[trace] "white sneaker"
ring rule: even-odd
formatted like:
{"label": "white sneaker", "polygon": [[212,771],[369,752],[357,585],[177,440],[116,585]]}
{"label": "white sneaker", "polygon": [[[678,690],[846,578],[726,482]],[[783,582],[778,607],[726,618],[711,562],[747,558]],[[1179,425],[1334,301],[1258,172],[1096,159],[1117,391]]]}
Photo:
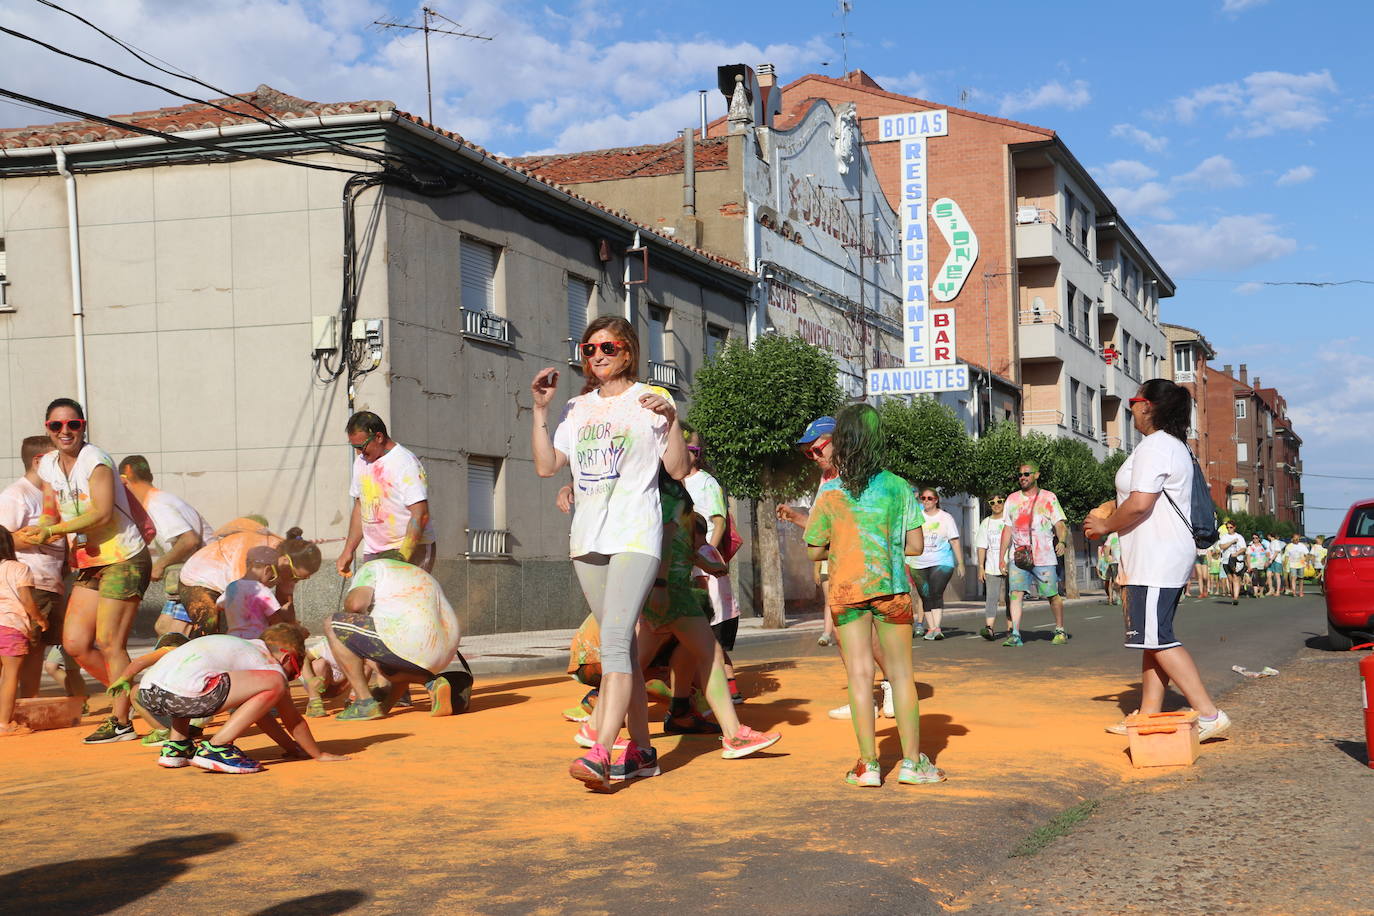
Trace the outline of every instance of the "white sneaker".
{"label": "white sneaker", "polygon": [[[847,704],[828,711],[828,716],[833,719],[846,720],[853,718],[850,706]],[[875,720],[879,715],[880,709],[875,705],[874,710]]]}
{"label": "white sneaker", "polygon": [[881,715],[886,718],[892,719],[895,718],[895,713],[891,683],[884,679],[880,684],[882,692]]}
{"label": "white sneaker", "polygon": [[[1119,722],[1109,726],[1106,726],[1104,730],[1108,733],[1121,736],[1127,736],[1129,733],[1126,722],[1126,718],[1124,717]],[[1131,715],[1139,714],[1139,710],[1136,710]]]}
{"label": "white sneaker", "polygon": [[1220,737],[1228,731],[1232,722],[1224,711],[1218,710],[1218,714],[1215,720],[1209,722],[1199,719],[1199,742],[1206,741],[1211,738]]}

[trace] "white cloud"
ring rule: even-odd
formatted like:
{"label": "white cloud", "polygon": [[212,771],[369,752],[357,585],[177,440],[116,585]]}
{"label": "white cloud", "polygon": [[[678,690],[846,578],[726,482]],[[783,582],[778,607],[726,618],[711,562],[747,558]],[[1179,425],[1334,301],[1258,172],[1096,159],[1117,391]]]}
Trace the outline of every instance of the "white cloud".
{"label": "white cloud", "polygon": [[[695,89],[709,89],[712,115],[723,113],[726,103],[716,90],[716,66],[739,61],[775,63],[783,80],[814,69],[827,55],[824,39],[764,46],[700,34],[683,41],[598,39],[616,26],[610,0],[580,0],[551,9],[534,0],[469,0],[458,18],[467,30],[496,37],[491,43],[436,35],[431,40],[435,120],[480,144],[521,152],[576,138],[592,146],[661,141],[696,121]],[[261,83],[316,102],[392,99],[405,111],[425,115],[424,43],[412,33],[373,30],[371,20],[397,14],[401,21],[419,21],[415,8],[396,14],[378,0],[244,0],[231,4],[185,4],[169,17],[162,3],[86,0],[81,14],[149,52],[232,92],[249,91]],[[53,57],[50,53],[5,37],[0,48],[0,86],[106,115],[181,104],[181,100]],[[7,9],[6,25],[144,75],[147,71],[100,36],[37,3]],[[60,118],[0,104],[0,124],[46,123]],[[608,131],[600,136],[578,127],[592,122]],[[160,83],[172,78],[153,73]]]}
{"label": "white cloud", "polygon": [[1244,178],[1236,171],[1234,162],[1224,155],[1214,155],[1204,160],[1190,172],[1177,176],[1174,180],[1176,184],[1186,187],[1199,187],[1213,190],[1218,189],[1238,187],[1245,183]]}
{"label": "white cloud", "polygon": [[999,114],[1003,116],[1044,108],[1064,108],[1070,110],[1075,110],[1088,104],[1092,100],[1087,81],[1076,80],[1067,85],[1056,79],[1033,88],[1006,94],[1002,97],[999,107]]}
{"label": "white cloud", "polygon": [[1156,177],[1158,172],[1149,166],[1137,160],[1129,160],[1123,159],[1090,169],[1099,180],[1108,184],[1129,185],[1135,185]]}
{"label": "white cloud", "polygon": [[1307,165],[1301,165],[1290,169],[1283,173],[1274,183],[1278,186],[1284,186],[1304,183],[1314,178],[1316,174],[1316,169]]}
{"label": "white cloud", "polygon": [[1207,86],[1173,100],[1170,105],[1174,118],[1183,123],[1190,123],[1213,108],[1222,116],[1239,122],[1229,134],[1234,137],[1260,137],[1282,132],[1303,132],[1313,130],[1330,120],[1329,97],[1338,90],[1329,70],[1300,74],[1272,71],[1255,72],[1238,81]]}
{"label": "white cloud", "polygon": [[1188,224],[1170,223],[1155,224],[1144,227],[1141,232],[1151,251],[1175,278],[1198,272],[1223,272],[1241,269],[1287,256],[1297,250],[1297,240],[1282,235],[1271,214],[1224,216],[1213,222]]}
{"label": "white cloud", "polygon": [[1160,153],[1167,147],[1168,138],[1157,134],[1151,133],[1128,123],[1122,123],[1113,126],[1110,132],[1111,137],[1129,142],[1139,146],[1149,152]]}
{"label": "white cloud", "polygon": [[1175,192],[1172,188],[1158,182],[1150,181],[1135,188],[1123,187],[1108,187],[1103,190],[1116,207],[1129,220],[1133,220],[1138,216],[1162,220],[1174,219],[1175,212],[1165,205],[1173,198]]}
{"label": "white cloud", "polygon": [[1240,284],[1232,291],[1240,295],[1252,295],[1259,292],[1264,289],[1264,285],[1261,283],[1250,281]]}
{"label": "white cloud", "polygon": [[874,79],[887,91],[924,99],[929,99],[934,93],[927,77],[914,71],[909,71],[903,76],[878,76]]}
{"label": "white cloud", "polygon": [[1269,0],[1223,0],[1222,7],[1222,12],[1233,13],[1237,13],[1263,5]]}

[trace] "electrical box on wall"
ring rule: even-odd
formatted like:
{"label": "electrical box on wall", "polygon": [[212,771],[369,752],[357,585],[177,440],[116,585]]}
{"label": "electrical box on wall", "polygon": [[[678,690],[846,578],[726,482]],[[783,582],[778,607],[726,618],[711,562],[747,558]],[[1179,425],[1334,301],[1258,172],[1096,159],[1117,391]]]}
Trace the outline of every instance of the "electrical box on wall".
{"label": "electrical box on wall", "polygon": [[361,350],[363,354],[362,361],[366,368],[374,368],[380,364],[382,352],[382,327],[383,323],[381,319],[359,319],[352,322],[351,333],[351,340],[352,346]]}
{"label": "electrical box on wall", "polygon": [[312,321],[312,349],[313,355],[317,356],[322,353],[336,351],[338,347],[337,330],[337,316],[313,316]]}

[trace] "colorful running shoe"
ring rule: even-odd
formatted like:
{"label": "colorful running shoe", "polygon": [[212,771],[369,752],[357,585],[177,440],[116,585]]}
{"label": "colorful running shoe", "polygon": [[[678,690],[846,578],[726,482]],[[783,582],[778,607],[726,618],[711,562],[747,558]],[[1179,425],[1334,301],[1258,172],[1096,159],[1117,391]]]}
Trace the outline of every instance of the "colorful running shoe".
{"label": "colorful running shoe", "polygon": [[722,739],[723,746],[722,757],[726,759],[738,759],[768,748],[780,740],[780,734],[759,732],[745,725],[741,725],[735,736]]}
{"label": "colorful running shoe", "polygon": [[588,720],[593,712],[598,696],[597,689],[592,689],[584,696],[579,705],[569,708],[562,713],[563,717],[568,721],[580,723]]}
{"label": "colorful running shoe", "polygon": [[985,626],[979,630],[979,635],[986,640],[991,641],[995,639],[995,634],[991,627]]}
{"label": "colorful running shoe", "polygon": [[583,782],[593,791],[606,792],[610,790],[610,776],[612,765],[608,752],[599,744],[593,746],[587,754],[573,761],[568,771],[573,778]]}
{"label": "colorful running shoe", "polygon": [[695,735],[720,735],[722,730],[719,724],[694,712],[683,716],[667,715],[663,721],[664,734]]}
{"label": "colorful running shoe", "polygon": [[1012,630],[1005,641],[1001,644],[1005,647],[1018,647],[1023,646],[1023,641],[1019,631]]}
{"label": "colorful running shoe", "polygon": [[141,739],[141,745],[149,747],[159,747],[163,746],[170,736],[170,729],[160,728],[152,731]]}
{"label": "colorful running shoe", "polygon": [[178,741],[169,739],[163,744],[157,761],[158,765],[167,768],[182,768],[188,766],[197,752],[197,748],[194,742],[190,740]]}
{"label": "colorful running shoe", "polygon": [[[575,743],[584,748],[592,748],[598,744],[597,732],[588,721],[583,723],[574,737]],[[613,748],[618,751],[624,750],[630,743],[628,737],[618,737]]]}
{"label": "colorful running shoe", "polygon": [[672,690],[663,680],[656,678],[646,681],[645,688],[647,694],[653,697],[668,699],[672,698]]}
{"label": "colorful running shoe", "polygon": [[351,721],[372,720],[381,718],[385,715],[377,699],[370,698],[365,700],[355,700],[349,703],[335,718],[339,720]]}
{"label": "colorful running shoe", "polygon": [[235,745],[217,746],[204,741],[190,761],[194,765],[209,771],[231,774],[250,774],[262,772],[265,768],[261,764],[244,754]]}
{"label": "colorful running shoe", "polygon": [[916,622],[913,627],[913,638],[922,638],[927,630],[922,622]]}
{"label": "colorful running shoe", "polygon": [[878,787],[882,785],[882,779],[878,759],[865,760],[859,758],[854,767],[845,775],[845,781],[850,785],[862,787]]}
{"label": "colorful running shoe", "polygon": [[1055,628],[1052,640],[1052,645],[1065,645],[1068,641],[1068,635],[1063,628]]}
{"label": "colorful running shoe", "polygon": [[901,763],[899,770],[899,783],[907,785],[915,785],[932,784],[944,781],[947,777],[944,771],[933,764],[923,752],[914,760],[905,757]]}
{"label": "colorful running shoe", "polygon": [[445,671],[424,685],[431,698],[431,708],[430,715],[436,717],[452,715],[466,711],[469,706],[473,677],[468,671]]}
{"label": "colorful running shoe", "polygon": [[630,741],[620,760],[611,765],[610,778],[611,782],[621,782],[631,778],[645,778],[660,775],[657,751],[652,747],[642,748]]}
{"label": "colorful running shoe", "polygon": [[97,729],[83,740],[84,744],[90,745],[135,740],[139,738],[138,734],[131,723],[120,724],[115,716],[111,715],[106,718]]}
{"label": "colorful running shoe", "polygon": [[312,718],[326,717],[328,714],[322,698],[317,697],[309,700],[306,707],[305,716]]}
{"label": "colorful running shoe", "polygon": [[945,638],[941,628],[936,628],[928,629],[921,639],[928,641],[942,640]]}

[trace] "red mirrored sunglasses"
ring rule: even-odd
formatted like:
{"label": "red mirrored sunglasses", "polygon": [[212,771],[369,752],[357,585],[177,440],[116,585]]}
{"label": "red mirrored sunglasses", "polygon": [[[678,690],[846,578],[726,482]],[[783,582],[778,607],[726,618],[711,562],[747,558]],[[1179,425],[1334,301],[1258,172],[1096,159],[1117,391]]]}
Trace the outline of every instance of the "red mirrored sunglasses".
{"label": "red mirrored sunglasses", "polygon": [[580,348],[583,358],[590,359],[595,355],[598,349],[605,355],[614,357],[627,347],[625,343],[617,341],[604,341],[599,344],[589,343],[583,343]]}
{"label": "red mirrored sunglasses", "polygon": [[802,453],[809,458],[817,458],[822,457],[825,448],[829,443],[829,439],[819,442],[802,450]]}
{"label": "red mirrored sunglasses", "polygon": [[73,432],[81,432],[86,426],[86,420],[79,418],[73,418],[65,421],[59,420],[52,420],[45,422],[45,426],[50,432],[55,433],[61,432],[64,426],[69,430]]}
{"label": "red mirrored sunglasses", "polygon": [[1128,400],[1128,403],[1132,406],[1139,403],[1148,403],[1148,399],[1143,397],[1133,397]]}

